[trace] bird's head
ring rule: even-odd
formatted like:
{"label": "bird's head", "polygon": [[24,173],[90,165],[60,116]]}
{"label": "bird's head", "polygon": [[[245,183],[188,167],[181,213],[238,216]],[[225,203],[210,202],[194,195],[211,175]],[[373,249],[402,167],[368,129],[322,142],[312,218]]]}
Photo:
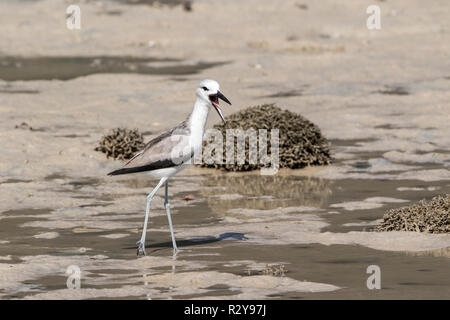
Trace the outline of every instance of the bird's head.
{"label": "bird's head", "polygon": [[226,123],[221,109],[219,105],[219,98],[231,106],[231,102],[219,91],[219,83],[213,80],[207,79],[201,81],[198,86],[196,90],[197,97],[205,101],[209,106],[213,106],[216,110],[224,123]]}

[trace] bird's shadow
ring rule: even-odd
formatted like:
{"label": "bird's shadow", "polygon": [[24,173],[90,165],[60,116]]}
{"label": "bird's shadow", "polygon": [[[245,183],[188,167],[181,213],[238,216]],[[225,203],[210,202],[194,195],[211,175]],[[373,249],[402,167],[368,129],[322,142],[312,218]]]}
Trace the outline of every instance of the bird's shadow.
{"label": "bird's shadow", "polygon": [[[248,239],[244,234],[240,233],[230,232],[220,234],[218,237],[211,236],[207,237],[196,238],[181,240],[176,241],[178,247],[186,247],[190,246],[208,244],[224,240],[246,240]],[[145,246],[147,248],[155,248],[157,249],[152,251],[158,251],[164,248],[172,248],[172,244],[172,241],[162,242],[150,244]],[[127,249],[136,249],[136,246],[124,248]]]}

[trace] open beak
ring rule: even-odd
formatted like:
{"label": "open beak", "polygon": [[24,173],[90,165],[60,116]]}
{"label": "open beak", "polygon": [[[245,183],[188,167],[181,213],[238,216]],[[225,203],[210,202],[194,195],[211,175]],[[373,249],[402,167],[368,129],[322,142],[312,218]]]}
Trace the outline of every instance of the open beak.
{"label": "open beak", "polygon": [[223,100],[225,102],[230,105],[231,105],[231,103],[219,90],[217,93],[209,96],[210,100],[212,104],[215,108],[221,118],[224,123],[225,125],[226,123],[222,111],[219,105],[219,99]]}

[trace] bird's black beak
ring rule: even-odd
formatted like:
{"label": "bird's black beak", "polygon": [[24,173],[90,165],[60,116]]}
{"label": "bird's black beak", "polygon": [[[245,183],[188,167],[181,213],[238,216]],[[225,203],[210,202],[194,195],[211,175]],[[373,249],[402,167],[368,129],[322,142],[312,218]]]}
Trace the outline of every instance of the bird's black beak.
{"label": "bird's black beak", "polygon": [[218,91],[217,95],[219,99],[223,100],[225,102],[230,105],[232,105],[230,101],[219,91]]}
{"label": "bird's black beak", "polygon": [[223,115],[219,105],[219,99],[223,100],[225,102],[230,105],[231,105],[231,103],[219,90],[217,93],[209,96],[210,99],[212,104],[215,108],[221,118],[225,125],[226,123],[226,122]]}

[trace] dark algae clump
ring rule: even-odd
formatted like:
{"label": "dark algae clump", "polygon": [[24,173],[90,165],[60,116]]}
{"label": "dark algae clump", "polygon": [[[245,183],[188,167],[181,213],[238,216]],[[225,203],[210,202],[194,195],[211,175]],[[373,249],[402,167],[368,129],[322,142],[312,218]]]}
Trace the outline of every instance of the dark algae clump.
{"label": "dark algae clump", "polygon": [[[226,124],[221,123],[214,125],[214,128],[221,131],[223,139],[223,163],[215,163],[210,164],[203,162],[201,166],[221,169],[229,171],[248,171],[257,169],[266,166],[262,161],[258,161],[254,164],[249,162],[249,145],[247,140],[245,144],[245,163],[240,164],[236,161],[233,163],[225,164],[226,154],[226,129],[238,129],[247,130],[253,128],[257,133],[259,129],[267,129],[268,154],[270,155],[270,145],[271,129],[279,129],[279,167],[294,169],[317,165],[326,165],[331,163],[330,144],[317,126],[302,116],[296,113],[287,110],[283,110],[274,104],[266,104],[258,106],[250,107],[226,117]],[[237,138],[234,142],[235,151],[237,149]],[[208,144],[207,140],[204,145]]]}
{"label": "dark algae clump", "polygon": [[422,200],[419,202],[410,206],[390,210],[384,215],[382,224],[377,226],[376,231],[410,231],[434,233],[450,233],[450,194],[435,197],[430,201]]}
{"label": "dark algae clump", "polygon": [[110,134],[103,136],[95,150],[102,152],[106,154],[107,158],[112,157],[115,159],[130,159],[137,151],[141,150],[144,146],[143,137],[141,133],[136,129],[131,130],[124,128],[117,128],[112,130]]}

